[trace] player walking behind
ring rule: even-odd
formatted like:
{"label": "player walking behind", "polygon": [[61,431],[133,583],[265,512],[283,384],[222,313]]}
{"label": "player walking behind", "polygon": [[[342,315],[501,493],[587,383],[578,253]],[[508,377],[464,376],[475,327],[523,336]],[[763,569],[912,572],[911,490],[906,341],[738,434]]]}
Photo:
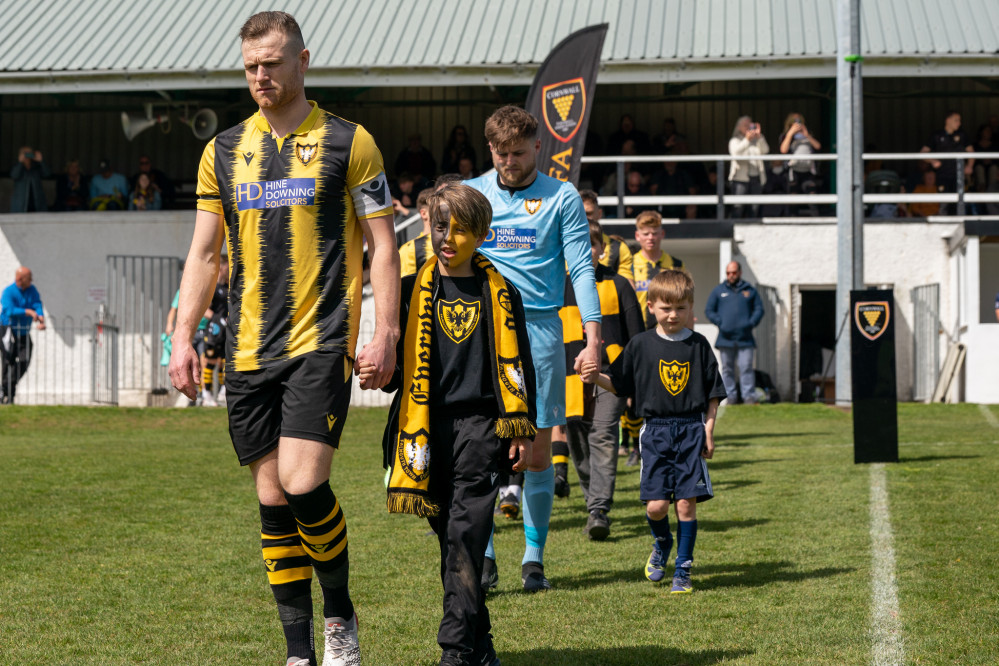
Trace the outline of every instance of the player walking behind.
{"label": "player walking behind", "polygon": [[362,234],[368,241],[376,314],[375,336],[356,357],[356,364],[366,369],[361,388],[381,388],[392,377],[398,334],[399,261],[393,229],[392,205],[379,151],[364,128],[324,111],[305,98],[304,79],[311,58],[296,20],[285,12],[262,12],[250,17],[239,32],[246,79],[260,112],[217,136],[206,146],[199,171],[196,227],[182,282],[170,369],[173,386],[192,399],[201,374],[197,355],[189,342],[212,295],[224,236],[231,264],[226,356],[228,425],[239,462],[250,467],[260,505],[262,555],[286,638],[288,666],[315,665],[311,579],[314,570],[322,588],[325,643],[324,666],[360,665],[356,615],[348,590],[348,539],[344,513],[329,485],[331,463],[347,416],[361,297]]}
{"label": "player walking behind", "polygon": [[428,197],[434,253],[416,275],[403,278],[403,342],[397,358],[402,360],[402,371],[385,438],[386,454],[392,470],[388,491],[388,510],[425,516],[439,538],[444,611],[438,634],[443,666],[499,666],[492,644],[485,591],[480,586],[485,548],[490,535],[499,472],[526,468],[536,427],[533,367],[520,294],[477,249],[489,231],[491,208],[483,194],[466,185],[451,185]]}
{"label": "player walking behind", "polygon": [[[493,209],[492,226],[481,251],[522,294],[537,382],[537,435],[524,479],[523,514],[526,547],[522,562],[522,584],[529,593],[550,589],[551,585],[544,574],[543,557],[554,496],[554,474],[551,451],[552,427],[565,424],[565,357],[561,322],[557,312],[563,303],[566,266],[574,288],[586,336],[586,346],[576,359],[576,371],[584,359],[598,365],[601,351],[600,309],[590,252],[588,224],[581,199],[572,185],[537,172],[536,159],[541,146],[537,134],[538,122],[530,113],[518,107],[502,106],[485,122],[485,131],[496,172],[465,182],[485,194]],[[495,554],[490,537],[485,566],[489,586],[495,585]]]}
{"label": "player walking behind", "polygon": [[656,585],[663,581],[673,541],[668,515],[669,505],[674,501],[677,520],[677,551],[671,593],[680,594],[692,592],[690,573],[697,531],[696,509],[698,503],[710,500],[713,494],[705,460],[712,457],[714,450],[713,429],[719,402],[726,394],[710,344],[702,335],[685,328],[694,299],[694,283],[686,272],[671,269],[658,273],[648,286],[648,306],[657,326],[633,337],[606,374],[601,374],[596,364],[584,365],[583,378],[619,395],[633,397],[638,415],[646,420],[639,439],[641,460],[640,499],[646,503],[646,515],[655,541],[645,569],[645,576]]}

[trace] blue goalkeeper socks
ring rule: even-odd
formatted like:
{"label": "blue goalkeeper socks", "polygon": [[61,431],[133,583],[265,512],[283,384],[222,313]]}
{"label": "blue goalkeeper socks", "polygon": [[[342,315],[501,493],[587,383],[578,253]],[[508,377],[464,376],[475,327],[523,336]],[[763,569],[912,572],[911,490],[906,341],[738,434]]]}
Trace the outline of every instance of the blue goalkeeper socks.
{"label": "blue goalkeeper socks", "polygon": [[493,538],[495,530],[495,525],[493,525],[490,534],[485,553],[485,557],[491,559],[495,561],[496,557],[494,547],[494,543]]}
{"label": "blue goalkeeper socks", "polygon": [[554,467],[550,466],[542,472],[525,471],[524,475],[523,498],[522,505],[526,546],[522,564],[532,562],[543,563],[543,554],[548,532],[554,497]]}

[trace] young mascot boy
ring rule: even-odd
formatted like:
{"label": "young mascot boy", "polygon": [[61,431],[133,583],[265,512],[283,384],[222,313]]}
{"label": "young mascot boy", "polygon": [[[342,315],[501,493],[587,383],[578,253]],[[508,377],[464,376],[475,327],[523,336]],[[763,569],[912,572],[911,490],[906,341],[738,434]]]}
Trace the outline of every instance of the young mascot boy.
{"label": "young mascot boy", "polygon": [[656,585],[665,580],[667,561],[673,541],[668,518],[669,503],[674,501],[677,520],[677,553],[671,593],[682,594],[693,591],[690,576],[697,530],[696,504],[711,499],[713,493],[705,459],[710,459],[714,451],[713,429],[719,402],[726,394],[710,344],[703,336],[686,328],[694,296],[694,284],[689,275],[679,270],[665,270],[651,280],[648,290],[648,307],[658,325],[633,338],[606,374],[600,374],[593,363],[583,369],[584,381],[595,382],[602,388],[633,399],[637,413],[646,420],[639,440],[642,463],[640,497],[646,504],[646,514],[655,541],[646,565],[645,576]]}
{"label": "young mascot boy", "polygon": [[400,385],[385,436],[386,454],[391,471],[388,493],[388,510],[425,516],[439,537],[445,605],[437,639],[443,651],[440,665],[499,665],[493,649],[485,594],[479,583],[490,533],[499,472],[526,469],[536,431],[535,381],[521,298],[518,291],[477,250],[490,230],[491,208],[486,196],[466,185],[449,185],[428,198],[434,254],[415,276],[402,279],[402,325],[404,333],[397,358],[402,359]]}

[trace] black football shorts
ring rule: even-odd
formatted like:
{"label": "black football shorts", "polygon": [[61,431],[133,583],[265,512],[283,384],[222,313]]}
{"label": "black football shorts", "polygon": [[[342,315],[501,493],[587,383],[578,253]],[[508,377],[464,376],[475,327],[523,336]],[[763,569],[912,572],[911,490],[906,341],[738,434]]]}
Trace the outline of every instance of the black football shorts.
{"label": "black football shorts", "polygon": [[322,442],[337,449],[350,403],[352,362],[340,353],[310,352],[262,369],[250,371],[227,370],[226,386],[230,436],[241,465],[248,465],[276,448],[282,436]]}

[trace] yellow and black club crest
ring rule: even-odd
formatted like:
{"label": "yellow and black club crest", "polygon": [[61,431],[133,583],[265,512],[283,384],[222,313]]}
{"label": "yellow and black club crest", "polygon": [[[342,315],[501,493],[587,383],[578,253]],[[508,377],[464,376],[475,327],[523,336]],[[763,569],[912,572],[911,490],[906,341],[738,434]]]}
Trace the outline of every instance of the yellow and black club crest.
{"label": "yellow and black club crest", "polygon": [[669,393],[675,396],[684,390],[689,377],[689,362],[680,363],[676,361],[667,361],[660,359],[659,369],[661,381]]}
{"label": "yellow and black club crest", "polygon": [[541,207],[542,203],[542,199],[526,199],[524,203],[525,210],[531,215],[535,214]]}
{"label": "yellow and black club crest", "polygon": [[307,145],[296,142],[295,151],[297,157],[303,166],[307,166],[317,154],[318,150],[318,144],[316,143]]}
{"label": "yellow and black club crest", "polygon": [[469,303],[459,299],[452,301],[441,301],[438,310],[438,318],[441,327],[452,341],[459,344],[473,332],[479,320],[481,306],[480,302]]}

